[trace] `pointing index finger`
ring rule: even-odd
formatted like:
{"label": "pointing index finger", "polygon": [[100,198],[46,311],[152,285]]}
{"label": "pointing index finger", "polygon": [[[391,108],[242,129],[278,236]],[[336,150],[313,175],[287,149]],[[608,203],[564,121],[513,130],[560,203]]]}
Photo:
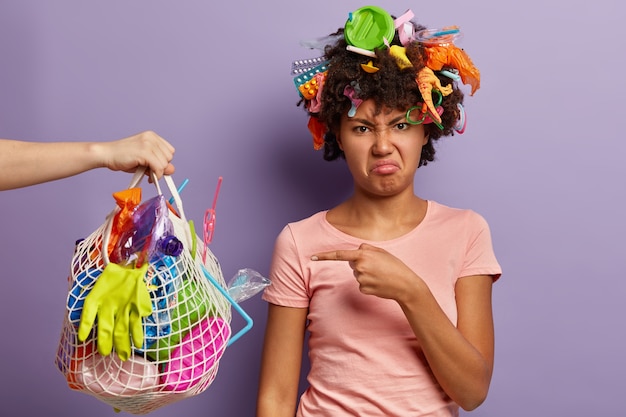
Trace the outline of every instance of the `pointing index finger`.
{"label": "pointing index finger", "polygon": [[357,252],[356,250],[334,250],[336,251],[331,251],[319,253],[315,254],[311,256],[311,260],[316,261],[322,261],[326,260],[337,261],[351,261],[355,260]]}

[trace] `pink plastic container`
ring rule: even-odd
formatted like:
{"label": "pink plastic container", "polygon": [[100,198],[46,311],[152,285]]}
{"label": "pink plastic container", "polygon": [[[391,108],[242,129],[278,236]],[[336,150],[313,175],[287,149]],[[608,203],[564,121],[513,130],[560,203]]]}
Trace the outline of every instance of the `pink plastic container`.
{"label": "pink plastic container", "polygon": [[158,383],[158,369],[156,365],[141,357],[133,355],[127,360],[123,362],[114,351],[106,357],[94,352],[79,363],[76,375],[77,386],[83,386],[85,390],[101,396],[127,396],[154,391]]}
{"label": "pink plastic container", "polygon": [[198,322],[183,338],[181,344],[172,351],[168,362],[161,377],[164,389],[172,391],[186,391],[205,379],[204,383],[210,383],[215,376],[217,369],[217,364],[224,351],[231,332],[228,323],[218,317],[212,317]]}

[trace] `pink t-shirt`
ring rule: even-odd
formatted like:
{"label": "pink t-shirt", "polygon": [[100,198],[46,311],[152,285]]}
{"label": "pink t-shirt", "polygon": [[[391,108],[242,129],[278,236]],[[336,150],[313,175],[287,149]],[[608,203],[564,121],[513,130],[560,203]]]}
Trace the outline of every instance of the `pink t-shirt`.
{"label": "pink t-shirt", "polygon": [[432,375],[418,343],[401,309],[395,301],[362,294],[347,262],[314,262],[309,259],[313,253],[341,249],[354,249],[364,242],[383,248],[402,260],[425,281],[445,313],[454,324],[457,319],[454,289],[457,278],[474,275],[491,275],[496,279],[501,275],[501,269],[494,255],[489,228],[483,217],[473,211],[450,208],[429,200],[426,216],[414,230],[396,239],[380,242],[364,241],[341,232],[326,221],[326,210],[305,219],[287,225],[277,237],[270,273],[271,285],[264,290],[263,299],[277,305],[309,309],[308,318],[310,371],[308,377],[309,386],[300,398],[297,417],[389,416],[457,416],[459,408],[443,391]]}

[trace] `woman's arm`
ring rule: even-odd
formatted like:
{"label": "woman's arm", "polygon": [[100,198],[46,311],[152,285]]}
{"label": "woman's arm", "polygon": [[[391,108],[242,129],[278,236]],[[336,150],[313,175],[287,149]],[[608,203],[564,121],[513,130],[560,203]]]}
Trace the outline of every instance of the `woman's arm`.
{"label": "woman's arm", "polygon": [[492,375],[494,356],[494,335],[491,297],[493,277],[489,276],[472,276],[458,279],[455,289],[458,316],[456,328],[448,319],[425,284],[420,279],[417,284],[418,290],[398,301],[419,341],[431,369],[437,380],[447,394],[464,409],[468,411],[475,409],[486,399]]}
{"label": "woman's arm", "polygon": [[123,139],[106,142],[30,142],[4,139],[0,139],[0,190],[14,189],[69,177],[96,168],[105,167],[115,171],[131,171],[140,166],[146,166],[159,177],[174,172],[174,167],[171,163],[175,150],[173,146],[152,131],[146,131]]}
{"label": "woman's arm", "polygon": [[302,359],[307,312],[307,309],[285,307],[269,304],[268,313],[261,365],[259,389],[257,401],[257,417],[291,417],[295,415],[298,397],[298,390]]}

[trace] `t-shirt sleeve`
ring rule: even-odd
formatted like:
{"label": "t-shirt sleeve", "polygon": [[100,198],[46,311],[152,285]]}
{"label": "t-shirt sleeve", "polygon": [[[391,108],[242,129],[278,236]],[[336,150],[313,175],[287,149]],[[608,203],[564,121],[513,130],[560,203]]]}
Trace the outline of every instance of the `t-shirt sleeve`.
{"label": "t-shirt sleeve", "polygon": [[299,252],[294,240],[290,226],[288,224],[281,232],[276,239],[270,267],[269,277],[271,284],[263,290],[262,299],[270,303],[288,307],[307,308],[309,304],[309,298],[303,275],[302,265]]}
{"label": "t-shirt sleeve", "polygon": [[472,212],[473,218],[472,236],[469,240],[465,259],[460,276],[461,277],[476,275],[491,275],[495,281],[500,278],[502,271],[494,253],[490,229],[487,222],[483,217],[476,213]]}

